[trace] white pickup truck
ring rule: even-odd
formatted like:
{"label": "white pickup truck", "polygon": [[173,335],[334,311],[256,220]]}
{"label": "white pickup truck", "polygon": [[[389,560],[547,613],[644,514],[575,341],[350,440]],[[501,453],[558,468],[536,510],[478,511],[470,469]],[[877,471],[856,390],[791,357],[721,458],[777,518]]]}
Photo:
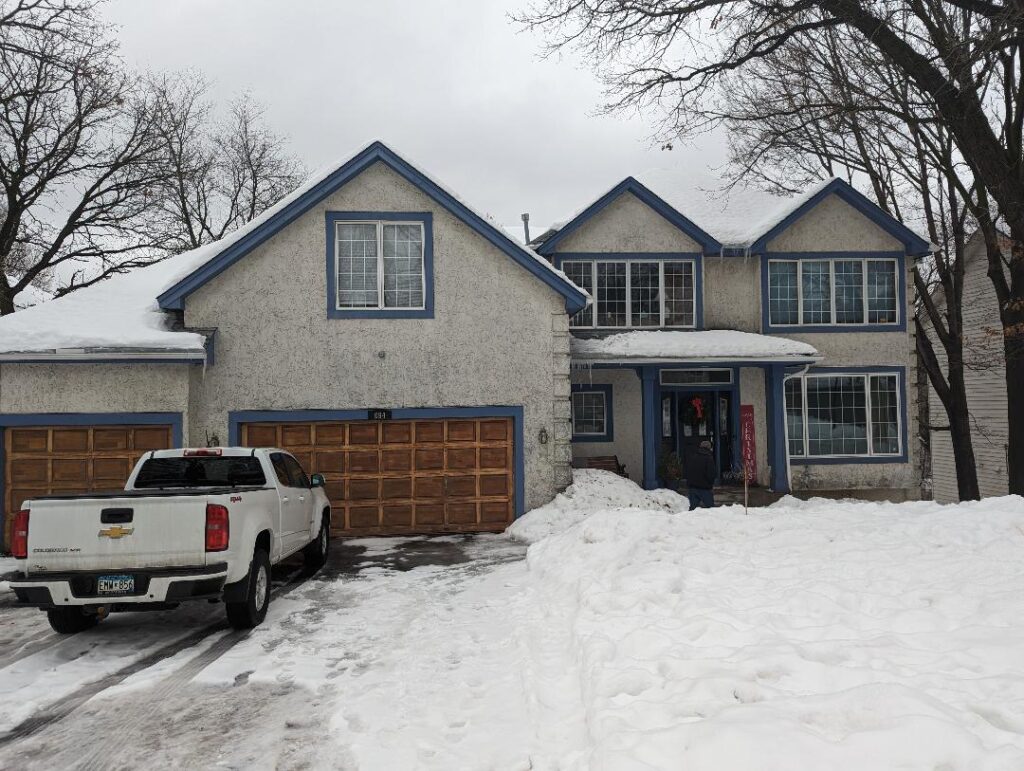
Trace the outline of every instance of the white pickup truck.
{"label": "white pickup truck", "polygon": [[206,448],[154,451],[143,455],[127,481],[124,492],[70,496],[47,496],[26,501],[14,518],[11,548],[19,569],[6,576],[20,603],[46,609],[51,626],[60,634],[87,630],[112,611],[169,609],[187,600],[224,601],[229,622],[236,628],[251,628],[263,622],[270,599],[270,566],[302,550],[307,569],[314,572],[325,563],[329,546],[330,510],[322,475],[307,476],[295,458],[281,449]]}

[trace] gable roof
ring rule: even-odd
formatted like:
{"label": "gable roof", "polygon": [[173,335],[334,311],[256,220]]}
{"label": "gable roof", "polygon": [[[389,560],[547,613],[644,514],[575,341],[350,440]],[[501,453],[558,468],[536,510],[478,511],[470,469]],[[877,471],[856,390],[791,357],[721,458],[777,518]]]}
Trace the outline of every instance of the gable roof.
{"label": "gable roof", "polygon": [[777,236],[810,211],[827,196],[834,195],[852,207],[894,238],[902,243],[907,254],[911,256],[920,256],[930,253],[932,247],[929,243],[886,212],[844,180],[837,178],[832,178],[811,194],[807,195],[749,244],[748,251],[755,253],[766,252],[768,242]]}
{"label": "gable roof", "polygon": [[587,294],[568,279],[566,275],[526,246],[519,244],[498,226],[470,208],[451,192],[408,162],[382,142],[375,141],[340,165],[313,177],[297,191],[259,218],[226,239],[210,259],[160,294],[157,299],[160,308],[167,310],[182,310],[187,296],[205,284],[375,163],[382,163],[456,217],[534,276],[563,296],[567,312],[572,314],[585,307],[589,299]]}
{"label": "gable roof", "polygon": [[572,218],[538,246],[538,252],[544,255],[552,255],[560,242],[579,229],[623,194],[630,193],[639,199],[700,245],[703,253],[718,253],[723,246],[712,236],[665,201],[636,179],[630,175]]}
{"label": "gable roof", "polygon": [[[708,252],[731,254],[749,254],[764,249],[764,244],[813,208],[825,197],[835,194],[904,244],[908,254],[915,256],[929,253],[933,248],[927,240],[883,211],[842,179],[833,178],[825,180],[796,195],[778,195],[765,190],[740,184],[726,185],[722,180],[693,169],[669,168],[655,168],[641,174],[637,183],[648,191],[659,190],[658,199],[677,212],[686,212],[686,219],[711,237],[720,246]],[[543,254],[548,254],[556,236],[545,234],[547,240],[536,247]]]}

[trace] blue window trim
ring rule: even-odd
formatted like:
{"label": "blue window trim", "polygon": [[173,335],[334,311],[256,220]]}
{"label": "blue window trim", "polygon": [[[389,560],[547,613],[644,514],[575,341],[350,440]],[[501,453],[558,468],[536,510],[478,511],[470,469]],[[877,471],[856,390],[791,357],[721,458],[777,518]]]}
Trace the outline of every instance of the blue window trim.
{"label": "blue window trim", "polygon": [[570,235],[578,230],[585,224],[623,194],[630,193],[636,197],[700,245],[705,254],[719,254],[723,245],[633,177],[627,177],[605,194],[596,200],[539,246],[537,250],[540,254],[549,256],[554,254],[559,244]]}
{"label": "blue window trim", "polygon": [[[421,319],[434,317],[434,279],[432,212],[405,212],[329,211],[325,213],[326,241],[327,318],[349,319],[388,318],[408,318]],[[377,309],[337,309],[336,304],[337,271],[335,265],[336,223],[348,221],[390,221],[419,222],[423,227],[424,309],[385,308]]]}
{"label": "blue window trim", "polygon": [[[807,375],[828,375],[841,376],[845,374],[894,374],[898,376],[899,389],[901,442],[901,453],[897,455],[867,456],[839,456],[823,458],[789,456],[791,465],[867,465],[907,463],[909,459],[908,414],[907,396],[908,388],[905,365],[882,365],[880,366],[853,366],[849,367],[837,366],[811,367]],[[785,420],[785,396],[783,391],[780,395],[782,402],[782,420]],[[781,431],[781,419],[778,424]]]}
{"label": "blue window trim", "polygon": [[843,180],[834,178],[820,190],[752,242],[748,249],[751,254],[759,254],[768,250],[768,243],[779,235],[799,219],[811,211],[825,198],[831,195],[835,195],[903,244],[905,253],[915,257],[929,255],[932,249],[930,244],[900,222],[884,211],[869,199]]}
{"label": "blue window trim", "polygon": [[611,384],[572,384],[570,393],[603,393],[605,400],[605,430],[604,434],[586,435],[575,435],[574,420],[572,420],[573,428],[572,442],[576,443],[605,442],[614,442],[614,431],[613,388]]}
{"label": "blue window trim", "polygon": [[[762,332],[767,333],[783,334],[792,333],[842,333],[903,332],[907,331],[906,278],[906,256],[903,252],[893,251],[821,251],[819,252],[771,252],[762,254],[760,267],[761,279],[761,312]],[[777,260],[788,261],[813,260],[828,260],[831,259],[892,259],[896,260],[897,284],[897,302],[900,322],[893,324],[827,325],[774,325],[770,323],[769,310],[769,262]]]}
{"label": "blue window trim", "polygon": [[638,261],[694,261],[695,323],[693,327],[571,327],[572,331],[621,332],[640,330],[694,330],[699,331],[704,329],[703,306],[703,255],[696,252],[561,252],[553,255],[554,265],[560,269],[565,261],[607,260]]}
{"label": "blue window trim", "polygon": [[[56,427],[98,425],[170,425],[172,429],[172,447],[181,447],[183,439],[183,418],[181,412],[153,412],[147,413],[14,413],[0,414],[0,501],[5,500],[5,463],[6,429],[21,427]],[[7,513],[0,507],[0,524]],[[14,506],[21,506],[20,502]]]}
{"label": "blue window trim", "polygon": [[158,297],[159,308],[166,310],[182,310],[187,297],[337,190],[377,162],[382,163],[448,211],[538,279],[563,296],[567,313],[572,314],[585,307],[588,298],[573,283],[543,265],[532,252],[515,242],[506,234],[470,209],[454,196],[379,141],[375,141],[318,183],[278,210],[258,226],[221,250],[218,254],[167,290]]}
{"label": "blue window trim", "polygon": [[[513,418],[514,510],[517,518],[525,513],[524,411],[522,406],[482,406],[484,407],[402,408],[391,409],[393,420],[401,420],[440,418],[482,418],[509,417]],[[241,440],[241,427],[242,423],[277,422],[355,421],[368,419],[368,408],[338,410],[316,409],[266,411],[262,410],[241,410],[229,412],[229,443],[233,446],[239,445]]]}

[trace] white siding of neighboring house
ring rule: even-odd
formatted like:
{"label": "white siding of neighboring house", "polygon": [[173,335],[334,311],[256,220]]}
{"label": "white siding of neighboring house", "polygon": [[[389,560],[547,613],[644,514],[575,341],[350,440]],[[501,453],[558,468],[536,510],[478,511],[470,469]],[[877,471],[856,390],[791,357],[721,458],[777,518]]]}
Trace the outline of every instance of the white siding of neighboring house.
{"label": "white siding of neighboring house", "polygon": [[[1006,447],[1008,441],[1005,369],[1002,365],[1001,328],[994,289],[987,275],[987,263],[983,241],[977,237],[968,244],[964,286],[963,315],[965,359],[972,364],[965,373],[969,409],[972,421],[972,439],[975,455],[980,492],[983,497],[1004,495],[1008,492]],[[938,502],[955,502],[959,500],[956,472],[950,435],[948,431],[931,431],[933,495]],[[929,388],[930,425],[948,426],[948,420],[943,406],[934,390]],[[933,343],[941,364],[945,368],[944,350],[933,334]]]}

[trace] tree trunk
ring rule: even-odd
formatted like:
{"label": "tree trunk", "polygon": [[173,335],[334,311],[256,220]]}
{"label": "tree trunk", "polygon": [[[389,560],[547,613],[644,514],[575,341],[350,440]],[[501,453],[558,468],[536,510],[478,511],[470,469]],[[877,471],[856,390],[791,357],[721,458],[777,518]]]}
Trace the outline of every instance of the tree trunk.
{"label": "tree trunk", "polygon": [[1003,312],[1005,368],[1005,375],[1007,394],[1007,417],[1008,439],[1007,462],[1008,489],[1010,494],[1024,495],[1024,298],[1013,298],[1010,303],[1011,307]]}
{"label": "tree trunk", "polygon": [[980,499],[980,489],[977,474],[976,462],[973,447],[971,426],[962,365],[951,365],[949,369],[949,382],[951,397],[951,402],[947,407],[952,447],[957,478],[958,496],[961,501]]}

